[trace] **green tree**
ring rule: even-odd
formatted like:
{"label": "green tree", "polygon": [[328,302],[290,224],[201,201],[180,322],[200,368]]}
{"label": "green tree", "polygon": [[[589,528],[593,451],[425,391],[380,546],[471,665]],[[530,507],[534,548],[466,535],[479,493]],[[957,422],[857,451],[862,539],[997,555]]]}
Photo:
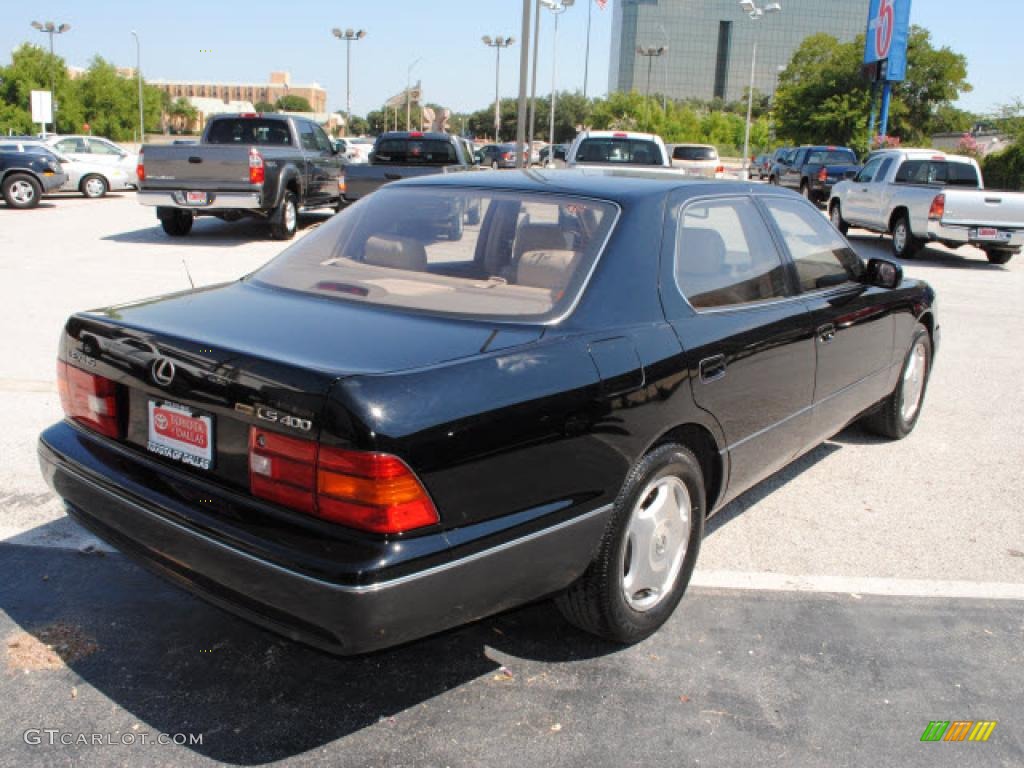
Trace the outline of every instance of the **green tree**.
{"label": "green tree", "polygon": [[169,107],[167,112],[172,124],[173,131],[177,133],[185,133],[190,131],[192,123],[197,119],[199,112],[187,99],[180,97],[173,101]]}
{"label": "green tree", "polygon": [[313,112],[312,106],[306,98],[292,94],[288,94],[278,99],[275,106],[277,110],[281,111],[296,112]]}
{"label": "green tree", "polygon": [[[51,78],[53,79],[57,112],[57,130],[61,132],[73,132],[79,127],[75,82],[68,77],[65,60],[58,56],[52,56],[41,47],[26,43],[13,50],[10,64],[0,68],[0,132],[30,133],[38,130],[38,125],[31,122],[31,90],[50,90]],[[47,126],[52,131],[54,126]]]}
{"label": "green tree", "polygon": [[[780,76],[775,105],[777,133],[797,143],[835,143],[866,149],[868,141],[867,123],[872,97],[871,85],[861,74],[863,35],[848,43],[841,43],[826,33],[806,38]],[[907,80],[893,85],[889,134],[900,137],[906,143],[927,143],[931,135],[949,124],[950,113],[946,109],[964,92],[972,89],[966,78],[966,58],[946,47],[935,48],[928,30],[914,26],[909,34]]]}
{"label": "green tree", "polygon": [[262,113],[271,113],[276,111],[275,106],[273,103],[265,101],[258,101],[254,103],[254,108],[257,112]]}
{"label": "green tree", "polygon": [[138,106],[136,81],[119,76],[114,65],[96,55],[83,76],[75,82],[79,103],[78,120],[80,124],[89,124],[92,133],[120,141],[131,139],[138,134]]}

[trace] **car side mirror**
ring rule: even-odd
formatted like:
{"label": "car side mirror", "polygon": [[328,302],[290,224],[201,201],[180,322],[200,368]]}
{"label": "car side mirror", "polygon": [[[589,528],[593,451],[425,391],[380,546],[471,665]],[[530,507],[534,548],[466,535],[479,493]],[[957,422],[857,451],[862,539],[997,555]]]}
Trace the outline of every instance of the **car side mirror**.
{"label": "car side mirror", "polygon": [[887,289],[894,289],[900,286],[903,280],[903,271],[901,266],[887,259],[873,258],[868,262],[864,277],[864,282],[869,285]]}

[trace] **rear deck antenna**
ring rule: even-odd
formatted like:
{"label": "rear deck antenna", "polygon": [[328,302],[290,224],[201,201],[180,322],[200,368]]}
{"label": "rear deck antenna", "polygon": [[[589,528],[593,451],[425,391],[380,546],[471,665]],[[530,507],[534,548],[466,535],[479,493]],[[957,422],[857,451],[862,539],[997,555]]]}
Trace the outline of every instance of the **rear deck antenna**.
{"label": "rear deck antenna", "polygon": [[184,258],[182,258],[182,263],[184,267],[188,280],[192,289],[195,289],[195,285],[190,273],[186,262]]}

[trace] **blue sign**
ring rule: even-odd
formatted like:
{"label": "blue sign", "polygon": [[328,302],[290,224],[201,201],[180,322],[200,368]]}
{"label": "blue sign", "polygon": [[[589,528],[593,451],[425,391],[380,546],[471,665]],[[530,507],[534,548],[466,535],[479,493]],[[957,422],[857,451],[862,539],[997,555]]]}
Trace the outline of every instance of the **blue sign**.
{"label": "blue sign", "polygon": [[907,49],[909,35],[911,0],[871,0],[869,11],[864,60],[864,64],[879,64],[879,79],[892,82],[904,80],[906,75]]}

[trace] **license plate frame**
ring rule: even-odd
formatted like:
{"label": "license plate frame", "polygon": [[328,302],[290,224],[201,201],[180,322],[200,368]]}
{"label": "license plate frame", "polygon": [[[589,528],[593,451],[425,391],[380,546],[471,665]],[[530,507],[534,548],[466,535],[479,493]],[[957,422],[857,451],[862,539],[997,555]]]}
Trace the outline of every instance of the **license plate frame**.
{"label": "license plate frame", "polygon": [[995,227],[977,227],[971,231],[971,236],[973,240],[984,242],[1006,242],[1010,240],[1012,236],[1010,232],[1002,231]]}
{"label": "license plate frame", "polygon": [[205,206],[209,204],[210,200],[207,192],[203,191],[186,191],[184,195],[184,200],[186,205],[195,206]]}
{"label": "license plate frame", "polygon": [[160,399],[147,399],[147,450],[181,464],[208,471],[214,469],[215,419],[213,415],[173,401]]}

